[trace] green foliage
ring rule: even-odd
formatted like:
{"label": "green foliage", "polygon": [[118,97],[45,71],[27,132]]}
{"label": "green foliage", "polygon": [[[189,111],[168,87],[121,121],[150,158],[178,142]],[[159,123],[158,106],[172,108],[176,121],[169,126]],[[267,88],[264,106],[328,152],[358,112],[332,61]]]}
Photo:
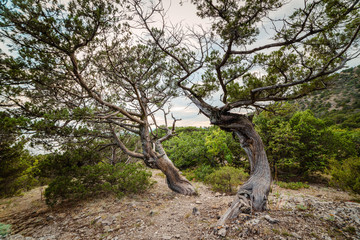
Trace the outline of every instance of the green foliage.
{"label": "green foliage", "polygon": [[6,197],[18,194],[23,190],[28,190],[39,184],[39,180],[35,177],[34,172],[38,163],[37,157],[32,157],[26,149],[25,151],[25,145],[27,141],[22,137],[21,138],[19,128],[28,122],[23,118],[14,118],[4,112],[0,112],[0,164],[0,196]]}
{"label": "green foliage", "polygon": [[309,109],[313,112],[315,116],[324,119],[327,123],[332,125],[336,124],[338,128],[349,129],[360,128],[360,111],[359,113],[360,105],[360,94],[359,96],[360,88],[359,80],[360,76],[359,73],[360,66],[353,68],[349,68],[333,76],[328,85],[327,89],[320,92],[314,92],[304,99],[296,100],[300,105],[301,110]]}
{"label": "green foliage", "polygon": [[296,190],[304,188],[308,188],[311,187],[307,184],[302,182],[287,182],[277,181],[276,184],[277,185],[282,188]]}
{"label": "green foliage", "polygon": [[69,176],[76,177],[77,174],[80,167],[84,166],[95,165],[101,162],[102,158],[99,152],[91,149],[85,148],[76,148],[67,151],[61,154],[50,154],[45,157],[39,164],[39,170],[38,174],[42,177],[49,178],[54,178],[58,176],[63,176],[67,175]]}
{"label": "green foliage", "polygon": [[208,165],[200,165],[200,166],[194,169],[187,169],[183,171],[184,176],[188,179],[190,180],[201,181],[205,181],[206,177],[210,174],[215,171],[215,168],[212,167]]}
{"label": "green foliage", "polygon": [[81,199],[91,196],[107,193],[112,193],[121,198],[125,194],[142,192],[152,184],[150,178],[152,173],[145,171],[144,167],[138,164],[127,164],[123,163],[111,164],[106,163],[100,153],[90,148],[71,147],[65,152],[61,154],[50,154],[46,156],[40,161],[37,174],[41,177],[51,179],[49,184],[45,191],[45,195],[47,204],[52,205],[56,204],[62,201]]}
{"label": "green foliage", "polygon": [[357,154],[356,131],[345,130],[329,127],[324,120],[315,117],[313,113],[309,110],[305,111],[296,111],[296,105],[284,104],[286,105],[275,107],[277,114],[273,114],[268,112],[263,112],[254,118],[256,127],[264,142],[273,173],[277,179],[278,174],[286,175],[293,174],[300,176],[306,176],[318,172],[323,172],[328,165],[328,159],[332,158],[339,159],[343,159]]}
{"label": "green foliage", "polygon": [[211,185],[213,191],[214,191],[231,194],[235,194],[237,190],[238,185],[242,184],[248,177],[248,174],[242,169],[232,167],[228,166],[224,166],[215,171],[206,177],[205,182]]}
{"label": "green foliage", "polygon": [[9,233],[10,235],[11,229],[11,225],[7,224],[0,223],[0,236],[2,237],[6,237]]}
{"label": "green foliage", "polygon": [[228,133],[224,131],[219,128],[217,128],[210,132],[210,133],[205,139],[205,145],[207,149],[207,151],[210,156],[214,156],[215,159],[221,162],[227,161],[227,162],[231,164],[233,159],[233,157],[232,153],[227,144],[227,139],[229,135]]}
{"label": "green foliage", "polygon": [[55,178],[45,190],[46,204],[53,205],[65,200],[76,200],[91,196],[95,196],[106,193],[111,193],[120,198],[126,194],[142,192],[152,185],[152,183],[150,179],[151,173],[144,170],[144,167],[138,164],[130,164],[120,163],[113,165],[100,163],[95,165],[90,165],[79,167],[73,170],[76,177],[69,175],[62,175]]}
{"label": "green foliage", "polygon": [[360,194],[360,157],[352,157],[348,158],[343,161],[339,161],[332,159],[330,163],[330,169],[329,171],[332,177],[331,182],[334,185],[346,190],[350,190],[356,193]]}
{"label": "green foliage", "polygon": [[231,134],[221,130],[217,127],[202,128],[187,127],[183,128],[177,128],[176,131],[178,135],[163,143],[165,150],[176,166],[181,169],[196,168],[199,166],[208,166],[215,167],[227,163],[238,166],[245,167],[249,166],[247,162],[241,161],[246,155],[239,145],[238,140],[233,138]]}
{"label": "green foliage", "polygon": [[296,208],[300,211],[304,211],[308,210],[308,207],[300,204],[296,205]]}
{"label": "green foliage", "polygon": [[203,129],[191,128],[187,129],[177,128],[176,130],[178,135],[163,143],[165,150],[169,157],[179,169],[184,169],[196,166],[202,164],[212,164],[210,157],[207,152],[205,144],[205,138],[207,133],[207,129]]}

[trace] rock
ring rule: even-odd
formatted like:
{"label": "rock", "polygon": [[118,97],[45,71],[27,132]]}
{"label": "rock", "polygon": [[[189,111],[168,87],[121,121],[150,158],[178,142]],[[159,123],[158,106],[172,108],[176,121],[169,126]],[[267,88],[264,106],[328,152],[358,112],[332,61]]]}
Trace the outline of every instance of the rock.
{"label": "rock", "polygon": [[99,221],[99,220],[103,217],[99,216],[97,217],[93,220],[93,222],[94,224]]}
{"label": "rock", "polygon": [[111,225],[115,220],[115,218],[110,216],[110,217],[107,218],[101,222],[103,225]]}
{"label": "rock", "polygon": [[177,234],[173,236],[177,239],[180,239],[181,237],[181,235],[179,234]]}
{"label": "rock", "polygon": [[192,213],[194,213],[192,214],[196,216],[200,215],[200,214],[199,210],[195,207],[194,206]]}
{"label": "rock", "polygon": [[219,229],[217,234],[220,236],[225,237],[227,232],[226,229],[227,228],[223,228]]}
{"label": "rock", "polygon": [[303,238],[298,234],[296,232],[292,232],[291,235],[296,238],[299,239]]}
{"label": "rock", "polygon": [[15,235],[11,235],[9,239],[12,240],[24,240],[25,239],[24,236],[20,235],[21,234],[17,234]]}
{"label": "rock", "polygon": [[218,192],[216,192],[215,195],[215,197],[219,197],[223,195],[222,194]]}
{"label": "rock", "polygon": [[261,221],[258,219],[253,219],[248,221],[244,224],[252,225],[255,225],[259,223]]}
{"label": "rock", "polygon": [[172,236],[168,236],[166,235],[161,238],[164,240],[169,240],[173,237]]}
{"label": "rock", "polygon": [[199,201],[194,202],[197,204],[203,204]]}
{"label": "rock", "polygon": [[270,215],[265,215],[264,217],[269,223],[274,224],[279,222],[280,221],[276,219],[269,216]]}
{"label": "rock", "polygon": [[46,218],[47,221],[51,221],[55,219],[54,216],[50,215],[49,214]]}
{"label": "rock", "polygon": [[107,226],[104,227],[104,230],[107,232],[113,232],[113,230],[114,229],[110,228],[111,227],[107,225]]}

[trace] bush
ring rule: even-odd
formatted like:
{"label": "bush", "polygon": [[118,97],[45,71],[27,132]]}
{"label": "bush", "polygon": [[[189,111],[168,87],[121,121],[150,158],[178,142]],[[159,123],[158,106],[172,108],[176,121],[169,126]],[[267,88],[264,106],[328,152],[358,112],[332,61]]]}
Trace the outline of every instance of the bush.
{"label": "bush", "polygon": [[249,167],[248,162],[246,161],[240,161],[247,155],[239,145],[238,139],[234,139],[231,133],[226,132],[215,126],[215,127],[202,128],[188,127],[183,127],[175,128],[178,136],[174,137],[163,143],[164,148],[170,159],[172,159],[176,167],[182,170],[191,168],[194,169],[204,165],[208,165],[212,167],[217,167],[226,164],[226,162],[232,165],[237,165],[241,167]]}
{"label": "bush", "polygon": [[11,231],[11,225],[0,223],[0,237],[6,237]]}
{"label": "bush", "polygon": [[297,190],[303,188],[309,188],[309,185],[305,183],[301,182],[287,182],[277,181],[276,184],[277,185],[282,188],[289,189]]}
{"label": "bush", "polygon": [[206,177],[205,182],[211,185],[213,191],[221,192],[224,193],[235,194],[237,190],[238,185],[242,184],[248,177],[249,175],[242,169],[226,166],[220,168],[212,173]]}
{"label": "bush", "polygon": [[340,161],[332,160],[330,162],[330,173],[332,177],[331,181],[330,183],[335,186],[337,186],[345,190],[350,190],[356,193],[360,194],[360,157],[350,157],[345,160],[341,163]]}
{"label": "bush", "polygon": [[16,118],[12,117],[7,113],[0,111],[0,184],[0,197],[8,197],[19,194],[23,190],[29,190],[33,187],[39,185],[38,179],[34,177],[33,170],[37,166],[38,158],[31,156],[29,152],[26,150],[25,146],[27,142],[25,138],[21,134],[20,128],[27,125],[27,120],[22,117]]}
{"label": "bush", "polygon": [[184,170],[183,173],[188,180],[205,181],[206,177],[212,173],[215,169],[208,165],[202,165],[199,167],[194,169]]}
{"label": "bush", "polygon": [[152,181],[150,179],[151,173],[145,170],[143,166],[139,164],[129,164],[121,163],[114,165],[100,163],[95,165],[90,165],[81,167],[76,170],[76,177],[69,175],[58,176],[51,182],[45,192],[46,203],[49,205],[54,205],[61,201],[82,199],[86,197],[100,195],[98,194],[110,193],[114,194],[118,197],[124,196],[125,194],[142,192],[152,185]]}

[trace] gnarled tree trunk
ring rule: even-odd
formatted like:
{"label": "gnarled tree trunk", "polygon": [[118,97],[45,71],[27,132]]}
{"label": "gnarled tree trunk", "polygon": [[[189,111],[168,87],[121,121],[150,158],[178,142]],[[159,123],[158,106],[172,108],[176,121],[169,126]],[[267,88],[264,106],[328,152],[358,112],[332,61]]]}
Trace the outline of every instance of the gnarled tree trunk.
{"label": "gnarled tree trunk", "polygon": [[179,171],[174,165],[170,159],[169,159],[160,142],[156,142],[156,149],[160,156],[161,157],[157,158],[156,164],[159,169],[166,175],[167,185],[168,183],[169,188],[176,192],[186,195],[196,195],[196,193],[195,189],[187,179],[181,175]]}
{"label": "gnarled tree trunk", "polygon": [[262,211],[266,209],[267,198],[269,193],[271,181],[271,176],[270,169],[263,143],[257,132],[256,132],[252,123],[245,115],[230,113],[222,113],[210,118],[212,124],[217,125],[222,129],[226,131],[233,132],[233,134],[239,138],[240,144],[247,154],[249,159],[251,169],[248,181],[241,186],[231,206],[223,216],[218,220],[218,225],[224,225],[226,220],[229,219],[235,218],[242,212],[249,213],[252,211]]}
{"label": "gnarled tree trunk", "polygon": [[155,148],[153,149],[149,134],[149,128],[146,126],[140,128],[140,135],[141,139],[144,158],[144,161],[146,165],[152,168],[160,169],[166,176],[166,180],[168,185],[170,189],[178,193],[186,195],[196,195],[195,189],[187,179],[181,175],[179,171],[168,157],[165,152],[160,141],[155,142]]}

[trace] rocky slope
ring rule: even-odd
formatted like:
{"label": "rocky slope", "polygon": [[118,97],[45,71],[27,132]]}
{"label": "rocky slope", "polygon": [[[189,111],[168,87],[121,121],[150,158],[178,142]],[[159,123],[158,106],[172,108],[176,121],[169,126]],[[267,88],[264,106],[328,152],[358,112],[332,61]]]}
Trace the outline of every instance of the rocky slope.
{"label": "rocky slope", "polygon": [[153,171],[153,177],[157,182],[153,188],[144,194],[120,199],[109,196],[51,208],[46,206],[41,196],[41,188],[34,189],[23,196],[0,200],[0,222],[13,225],[11,234],[1,239],[42,240],[59,239],[63,240],[70,239],[169,239],[231,239],[360,239],[360,203],[351,202],[352,197],[347,193],[333,189],[316,186],[296,191],[281,188],[273,184],[269,200],[269,211],[250,215],[244,214],[224,227],[217,230],[218,234],[214,235],[214,227],[218,218],[227,208],[233,197],[211,192],[209,188],[199,183],[194,183],[199,192],[199,196],[193,197],[179,195],[168,190],[163,175],[157,171]]}

